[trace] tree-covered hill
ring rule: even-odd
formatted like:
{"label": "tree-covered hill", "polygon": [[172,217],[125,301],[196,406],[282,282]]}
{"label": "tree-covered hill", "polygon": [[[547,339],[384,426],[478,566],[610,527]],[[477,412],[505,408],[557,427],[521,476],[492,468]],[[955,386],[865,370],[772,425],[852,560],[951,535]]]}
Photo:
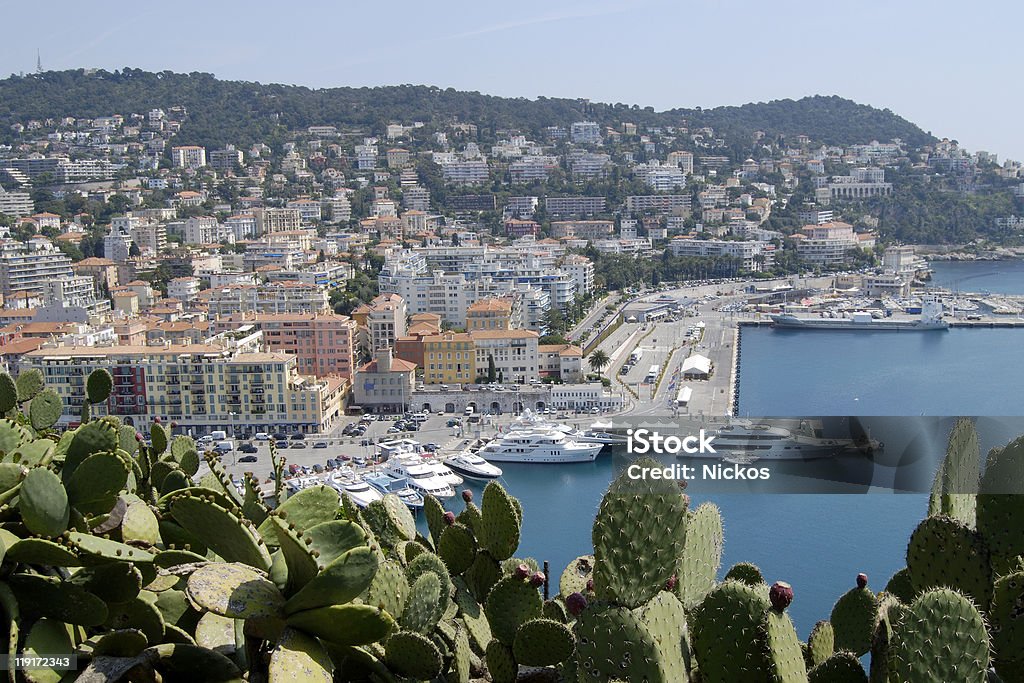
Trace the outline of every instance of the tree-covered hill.
{"label": "tree-covered hill", "polygon": [[749,145],[756,130],[771,136],[806,134],[816,141],[837,144],[855,144],[898,137],[915,146],[934,139],[912,123],[892,113],[831,95],[709,109],[676,109],[664,112],[622,104],[605,104],[562,98],[504,98],[427,86],[404,85],[369,88],[340,87],[317,90],[301,86],[220,80],[206,73],[179,74],[168,71],[156,73],[127,68],[116,72],[79,70],[15,76],[0,80],[0,140],[10,139],[12,122],[67,116],[90,117],[113,114],[143,113],[154,107],[186,106],[190,116],[177,141],[213,146],[271,140],[282,127],[293,129],[315,124],[358,126],[379,134],[387,122],[458,121],[476,123],[485,139],[497,129],[513,128],[538,136],[544,127],[587,119],[609,126],[627,120],[643,126],[711,126],[737,143]]}

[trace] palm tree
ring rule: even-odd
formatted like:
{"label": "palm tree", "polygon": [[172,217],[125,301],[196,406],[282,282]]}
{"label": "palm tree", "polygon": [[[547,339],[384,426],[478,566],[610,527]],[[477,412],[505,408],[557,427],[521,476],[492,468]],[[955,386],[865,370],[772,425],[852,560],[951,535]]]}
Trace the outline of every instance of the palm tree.
{"label": "palm tree", "polygon": [[610,359],[607,353],[600,349],[596,349],[589,355],[588,362],[592,370],[596,371],[600,375],[603,368],[607,366],[610,361]]}

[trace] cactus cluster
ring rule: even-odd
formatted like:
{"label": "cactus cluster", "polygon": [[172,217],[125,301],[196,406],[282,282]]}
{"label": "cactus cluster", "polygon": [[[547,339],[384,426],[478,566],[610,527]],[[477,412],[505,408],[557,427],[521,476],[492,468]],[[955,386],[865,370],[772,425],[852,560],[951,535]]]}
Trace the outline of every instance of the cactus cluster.
{"label": "cactus cluster", "polygon": [[149,427],[150,444],[116,417],[88,418],[88,405],[106,402],[113,383],[105,370],[89,376],[82,424],[72,431],[55,430],[64,408],[38,372],[0,375],[0,608],[9,652],[78,654],[78,672],[36,671],[27,680],[440,680],[465,682],[485,676],[498,683],[524,678],[575,681],[826,682],[869,681],[858,658],[870,654],[870,681],[882,683],[1024,681],[1024,498],[1024,439],[991,452],[982,477],[976,435],[969,420],[956,423],[930,499],[929,514],[910,538],[906,566],[877,594],[862,574],[802,643],[786,610],[799,595],[787,582],[768,583],[756,565],[740,562],[719,579],[723,538],[720,511],[708,503],[689,510],[689,500],[671,481],[620,479],[612,483],[593,522],[593,554],[579,557],[564,568],[553,598],[545,571],[531,558],[518,557],[524,511],[497,482],[485,487],[479,507],[465,490],[462,511],[447,511],[433,497],[425,500],[426,537],[420,534],[408,510],[394,495],[361,509],[329,487],[310,487],[286,498],[280,486],[285,463],[271,446],[276,482],[267,495],[250,475],[238,489],[215,457],[158,422]]}

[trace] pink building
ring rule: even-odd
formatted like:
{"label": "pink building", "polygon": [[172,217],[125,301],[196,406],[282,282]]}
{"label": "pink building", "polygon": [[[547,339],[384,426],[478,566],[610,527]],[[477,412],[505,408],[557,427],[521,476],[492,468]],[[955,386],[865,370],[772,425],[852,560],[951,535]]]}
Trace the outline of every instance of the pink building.
{"label": "pink building", "polygon": [[354,368],[354,346],[357,328],[355,321],[348,317],[335,314],[286,313],[282,314],[238,314],[221,317],[213,323],[215,332],[251,325],[262,331],[266,350],[270,352],[285,352],[296,356],[298,374],[322,377],[334,375],[351,379]]}

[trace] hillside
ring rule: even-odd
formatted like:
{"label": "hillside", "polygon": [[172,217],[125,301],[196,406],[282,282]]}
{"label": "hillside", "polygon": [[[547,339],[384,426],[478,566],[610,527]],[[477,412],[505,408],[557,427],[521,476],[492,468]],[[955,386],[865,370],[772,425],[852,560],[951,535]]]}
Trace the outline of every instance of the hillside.
{"label": "hillside", "polygon": [[129,68],[115,72],[78,70],[9,77],[0,81],[0,140],[11,140],[11,122],[64,116],[91,117],[119,113],[145,112],[154,107],[187,106],[190,116],[177,141],[211,146],[271,141],[282,131],[320,123],[380,131],[388,121],[455,120],[477,123],[482,139],[489,139],[497,129],[512,128],[538,135],[543,127],[588,119],[608,126],[628,120],[644,126],[679,125],[685,121],[692,127],[711,126],[731,140],[733,156],[752,145],[752,134],[760,129],[769,136],[806,134],[816,141],[840,145],[901,138],[913,145],[927,144],[933,137],[896,114],[830,95],[708,109],[677,109],[661,112],[620,104],[605,104],[558,98],[504,98],[426,86],[345,87],[315,89],[299,86],[220,80],[208,73],[153,73]]}

